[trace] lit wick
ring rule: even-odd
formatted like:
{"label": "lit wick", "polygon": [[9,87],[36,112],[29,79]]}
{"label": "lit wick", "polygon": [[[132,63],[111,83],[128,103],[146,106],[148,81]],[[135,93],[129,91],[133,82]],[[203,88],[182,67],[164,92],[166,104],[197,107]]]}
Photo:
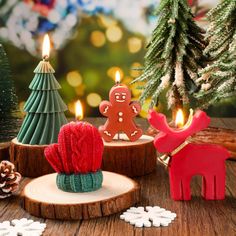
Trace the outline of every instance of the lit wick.
{"label": "lit wick", "polygon": [[82,105],[79,99],[75,104],[75,118],[78,122],[79,121],[83,119],[83,112]]}
{"label": "lit wick", "polygon": [[190,109],[189,116],[187,121],[185,125],[184,122],[184,115],[182,110],[180,109],[179,109],[176,114],[176,117],[175,124],[177,128],[186,128],[191,125],[193,117],[193,109]]}
{"label": "lit wick", "polygon": [[177,114],[176,112],[176,117],[175,124],[177,128],[182,128],[184,125],[184,117],[182,109],[178,109]]}
{"label": "lit wick", "polygon": [[121,80],[121,76],[119,71],[116,71],[115,78],[116,85],[119,85]]}
{"label": "lit wick", "polygon": [[47,33],[44,37],[43,41],[42,56],[43,60],[47,60],[46,61],[49,59],[50,53],[50,40],[48,35]]}

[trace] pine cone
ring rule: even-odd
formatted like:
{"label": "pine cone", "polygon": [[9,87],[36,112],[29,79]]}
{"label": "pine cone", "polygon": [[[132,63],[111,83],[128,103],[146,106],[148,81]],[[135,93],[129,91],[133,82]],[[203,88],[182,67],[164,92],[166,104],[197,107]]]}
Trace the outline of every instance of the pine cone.
{"label": "pine cone", "polygon": [[12,194],[18,190],[20,179],[21,181],[21,177],[20,173],[14,171],[15,165],[8,161],[2,161],[0,164],[0,199],[2,199],[11,196]]}

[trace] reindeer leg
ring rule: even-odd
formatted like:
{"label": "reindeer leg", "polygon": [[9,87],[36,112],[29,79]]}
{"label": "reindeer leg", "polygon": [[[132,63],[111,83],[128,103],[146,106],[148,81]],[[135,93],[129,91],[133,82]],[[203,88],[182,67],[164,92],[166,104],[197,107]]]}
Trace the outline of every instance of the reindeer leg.
{"label": "reindeer leg", "polygon": [[225,170],[221,173],[216,175],[215,178],[215,199],[217,200],[221,200],[225,198]]}
{"label": "reindeer leg", "polygon": [[202,193],[203,197],[207,200],[215,200],[215,189],[216,191],[215,184],[215,177],[214,175],[211,175],[207,176],[203,176],[202,179]]}
{"label": "reindeer leg", "polygon": [[183,200],[182,190],[181,185],[181,179],[175,177],[171,177],[170,175],[170,186],[171,198],[174,200]]}
{"label": "reindeer leg", "polygon": [[182,190],[183,200],[191,200],[191,193],[190,184],[191,178],[184,178],[183,180],[182,178],[181,184]]}

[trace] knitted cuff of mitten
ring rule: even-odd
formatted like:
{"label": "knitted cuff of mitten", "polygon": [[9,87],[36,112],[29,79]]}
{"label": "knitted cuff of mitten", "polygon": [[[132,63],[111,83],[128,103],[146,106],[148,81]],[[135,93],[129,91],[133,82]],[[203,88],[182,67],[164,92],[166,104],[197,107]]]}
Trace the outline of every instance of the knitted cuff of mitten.
{"label": "knitted cuff of mitten", "polygon": [[67,175],[69,174],[58,173],[56,180],[56,181],[58,188],[64,191],[69,192],[89,192],[97,190],[102,186],[103,179],[103,175],[101,169],[96,172],[84,174],[73,174]]}

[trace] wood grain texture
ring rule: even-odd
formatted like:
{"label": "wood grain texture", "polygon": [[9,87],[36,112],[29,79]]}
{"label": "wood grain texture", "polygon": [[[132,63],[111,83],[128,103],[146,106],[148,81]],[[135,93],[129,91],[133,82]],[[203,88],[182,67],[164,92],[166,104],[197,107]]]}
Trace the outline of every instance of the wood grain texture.
{"label": "wood grain texture", "polygon": [[117,174],[109,172],[103,172],[103,187],[95,192],[81,193],[70,193],[59,190],[56,185],[56,174],[46,175],[36,179],[26,185],[23,195],[23,208],[33,216],[50,219],[71,220],[89,219],[99,217],[107,216],[125,210],[140,201],[140,187],[135,181],[127,177]]}
{"label": "wood grain texture", "polygon": [[[138,205],[142,206],[151,205],[158,205],[177,213],[177,218],[169,227],[157,228],[135,228],[127,223],[119,219],[119,214],[112,215],[108,217],[97,218],[89,220],[65,221],[47,220],[30,216],[29,214],[20,207],[20,199],[18,195],[0,201],[0,222],[17,218],[27,217],[47,223],[47,227],[43,235],[46,236],[107,236],[186,236],[210,236],[219,235],[236,236],[236,161],[226,161],[227,170],[226,187],[226,199],[222,201],[206,201],[201,198],[201,178],[197,177],[193,178],[191,183],[192,193],[192,200],[188,202],[176,202],[171,200],[169,192],[169,187],[168,172],[162,166],[158,165],[156,170],[152,174],[137,178],[135,179],[141,184],[141,201]],[[236,119],[231,118],[225,119],[212,118],[212,126],[227,128],[236,129]],[[87,120],[97,126],[104,123],[103,119],[89,119]],[[146,130],[149,126],[146,120],[138,119],[138,123]],[[21,189],[29,182],[29,178],[25,178],[20,185]]]}
{"label": "wood grain texture", "polygon": [[33,178],[41,176],[46,174],[53,173],[54,171],[51,166],[46,159],[44,155],[44,149],[48,146],[29,145],[25,145],[18,143],[16,139],[13,139],[10,146],[10,161],[15,164],[16,169],[22,176],[27,177]]}
{"label": "wood grain texture", "polygon": [[148,136],[144,135],[137,141],[131,143],[128,141],[114,141],[111,143],[107,143],[105,142],[104,146],[104,150],[102,164],[102,169],[104,170],[113,172],[125,175],[130,177],[134,177],[141,176],[151,173],[156,167],[156,150],[153,144],[153,138]]}

